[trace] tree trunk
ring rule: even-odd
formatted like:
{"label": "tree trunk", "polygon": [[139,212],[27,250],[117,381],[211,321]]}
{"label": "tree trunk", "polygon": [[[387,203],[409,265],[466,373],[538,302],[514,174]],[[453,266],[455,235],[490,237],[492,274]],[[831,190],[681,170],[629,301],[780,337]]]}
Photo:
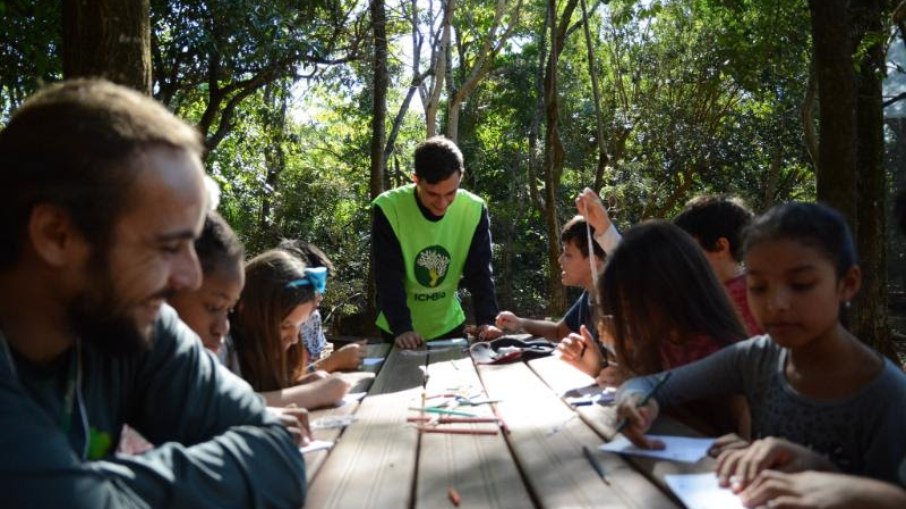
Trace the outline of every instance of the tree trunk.
{"label": "tree trunk", "polygon": [[[384,153],[385,135],[386,103],[388,84],[387,55],[386,15],[383,0],[371,0],[371,14],[374,43],[373,100],[371,152],[370,195],[373,199],[383,192],[383,188],[385,165]],[[375,296],[376,292],[376,286],[374,280],[374,264],[370,263],[367,286],[368,297],[367,316],[369,321],[376,316]]]}
{"label": "tree trunk", "polygon": [[147,95],[151,94],[150,11],[149,0],[63,0],[63,27],[62,50],[63,72],[65,78],[86,77],[102,77],[116,83],[133,88]]}
{"label": "tree trunk", "polygon": [[854,31],[853,41],[867,40],[874,41],[866,50],[858,67],[856,78],[856,165],[858,169],[857,202],[857,245],[863,277],[862,289],[853,310],[852,327],[856,336],[892,359],[898,359],[890,340],[890,333],[887,321],[887,306],[886,219],[887,213],[885,185],[882,91],[882,80],[884,75],[886,47],[882,20],[889,13],[882,6],[882,0],[865,0],[850,4]]}
{"label": "tree trunk", "polygon": [[819,152],[817,174],[817,189],[818,199],[834,207],[844,215],[855,233],[856,219],[856,196],[857,182],[855,168],[855,83],[848,17],[847,0],[809,0],[817,80],[820,105],[819,118]]}
{"label": "tree trunk", "polygon": [[601,108],[601,98],[595,62],[595,50],[592,39],[589,24],[589,17],[585,0],[581,0],[581,6],[583,18],[583,28],[588,56],[589,73],[592,86],[593,100],[595,111],[596,133],[596,137],[598,152],[598,156],[593,187],[598,193],[603,186],[603,181],[605,169],[609,161],[606,145],[604,123]]}
{"label": "tree trunk", "polygon": [[560,252],[560,228],[557,210],[557,196],[565,157],[565,153],[559,133],[559,93],[557,81],[557,66],[566,38],[566,34],[572,14],[579,0],[568,0],[558,22],[556,14],[556,0],[549,0],[548,5],[551,18],[551,48],[545,73],[544,86],[545,116],[545,156],[544,160],[545,202],[544,214],[548,238],[549,276],[548,280],[550,298],[547,311],[551,316],[562,314],[566,307],[566,293],[561,281],[558,259]]}
{"label": "tree trunk", "polygon": [[432,88],[425,104],[426,125],[427,137],[431,137],[437,135],[437,114],[439,107],[440,97],[444,87],[444,83],[447,73],[447,56],[450,43],[452,18],[455,8],[455,0],[447,0],[441,30],[441,37],[432,48],[432,64],[434,80]]}

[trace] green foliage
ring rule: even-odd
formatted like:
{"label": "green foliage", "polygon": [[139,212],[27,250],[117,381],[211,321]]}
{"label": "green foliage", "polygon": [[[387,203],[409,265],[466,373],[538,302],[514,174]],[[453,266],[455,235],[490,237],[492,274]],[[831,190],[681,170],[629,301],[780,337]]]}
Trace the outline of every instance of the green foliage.
{"label": "green foliage", "polygon": [[32,92],[44,83],[60,80],[62,74],[62,66],[60,50],[62,23],[60,2],[53,0],[0,0],[0,122],[5,122],[13,110]]}
{"label": "green foliage", "polygon": [[[275,245],[282,238],[302,238],[322,247],[338,268],[323,306],[340,318],[361,312],[370,255],[369,151],[372,66],[367,1],[323,0],[315,2],[228,0],[151,0],[154,95],[180,115],[198,124],[211,142],[207,168],[224,190],[221,210],[254,254]],[[693,195],[707,191],[740,194],[759,210],[780,199],[814,197],[814,172],[803,142],[800,109],[807,90],[810,47],[808,9],[804,0],[765,2],[757,0],[615,0],[588,3],[609,163],[602,188],[618,225],[625,228],[646,217],[669,217]],[[502,304],[527,315],[539,314],[546,304],[547,242],[544,224],[528,167],[543,151],[543,115],[539,116],[539,56],[550,51],[544,28],[547,1],[523,0],[519,24],[489,73],[462,106],[458,139],[466,159],[465,187],[484,197],[490,205],[495,265]],[[60,6],[55,1],[0,1],[0,120],[42,81],[59,79]],[[598,134],[585,45],[577,25],[566,40],[556,76],[561,101],[559,125],[565,151],[565,167],[557,194],[558,217],[562,223],[574,214],[573,196],[595,179]],[[461,85],[474,65],[493,18],[494,2],[458,1],[451,74],[454,87]],[[409,58],[402,49],[411,47],[410,0],[387,1],[389,54],[388,122],[392,121],[412,79]],[[408,182],[413,147],[424,137],[425,121],[417,96],[404,119],[385,172],[388,188]],[[416,2],[426,46],[431,15],[425,2]],[[540,140],[535,153],[530,153],[529,134],[534,131]]]}

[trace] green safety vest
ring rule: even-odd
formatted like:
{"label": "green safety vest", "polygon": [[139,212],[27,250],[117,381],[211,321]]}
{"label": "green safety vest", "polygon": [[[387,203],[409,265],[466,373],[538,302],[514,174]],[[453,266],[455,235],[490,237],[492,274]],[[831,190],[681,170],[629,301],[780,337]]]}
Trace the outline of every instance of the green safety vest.
{"label": "green safety vest", "polygon": [[[417,204],[414,183],[385,192],[372,202],[381,209],[391,226],[400,244],[405,268],[404,288],[406,293],[413,329],[426,339],[433,339],[453,329],[466,319],[457,294],[457,290],[474,233],[480,220],[484,204],[483,200],[470,192],[460,189],[441,220],[433,222],[424,217]],[[382,311],[376,322],[377,326],[388,333],[393,333]]]}

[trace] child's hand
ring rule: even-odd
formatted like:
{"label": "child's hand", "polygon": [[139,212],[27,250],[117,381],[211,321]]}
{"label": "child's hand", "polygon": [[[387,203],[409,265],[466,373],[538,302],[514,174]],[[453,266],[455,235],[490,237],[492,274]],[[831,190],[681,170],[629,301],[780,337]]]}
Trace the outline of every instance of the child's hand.
{"label": "child's hand", "polygon": [[730,433],[717,438],[711,447],[708,452],[709,455],[716,458],[726,451],[744,449],[749,447],[750,443],[735,433]]}
{"label": "child's hand", "polygon": [[575,200],[578,212],[585,217],[590,226],[594,228],[595,234],[600,235],[605,233],[609,228],[611,224],[610,218],[604,205],[599,196],[591,189],[586,187]]}
{"label": "child's hand", "polygon": [[517,332],[523,329],[522,319],[509,311],[501,311],[496,318],[496,327],[504,331],[513,332]]}
{"label": "child's hand", "polygon": [[328,358],[320,362],[320,366],[327,371],[331,372],[338,371],[356,371],[367,354],[367,350],[365,346],[367,342],[363,340],[345,345],[331,354]]}
{"label": "child's hand", "polygon": [[573,333],[562,339],[557,345],[557,351],[561,359],[574,366],[580,370],[593,377],[598,375],[601,369],[602,359],[598,350],[594,345],[594,339],[584,325],[580,328],[581,335]]}
{"label": "child's hand", "polygon": [[295,444],[300,447],[308,444],[312,439],[309,423],[309,414],[308,410],[294,406],[289,406],[285,407],[267,407],[268,412],[274,415],[280,422],[290,433]]}
{"label": "child's hand", "polygon": [[806,470],[836,470],[835,466],[825,457],[805,447],[783,439],[770,437],[753,442],[748,448],[724,451],[718,458],[717,473],[720,485],[724,487],[731,487],[734,492],[740,492],[752,483],[761,472],[768,469],[789,472],[798,472]]}
{"label": "child's hand", "polygon": [[655,399],[651,398],[645,406],[637,407],[642,398],[641,394],[635,393],[623,398],[617,404],[617,422],[627,422],[620,432],[636,446],[648,449],[664,449],[664,444],[659,440],[648,439],[645,435],[659,414],[659,408]]}
{"label": "child's hand", "polygon": [[394,345],[401,349],[415,349],[424,344],[422,337],[416,331],[407,331],[395,337]]}
{"label": "child's hand", "polygon": [[620,366],[610,361],[607,366],[602,369],[596,377],[596,383],[601,386],[606,387],[618,387],[631,376],[629,372]]}
{"label": "child's hand", "polygon": [[490,341],[499,337],[503,335],[503,331],[499,328],[493,325],[487,324],[478,326],[475,330],[475,335],[479,341]]}
{"label": "child's hand", "polygon": [[741,501],[748,507],[767,507],[809,509],[840,509],[872,507],[899,508],[906,507],[906,492],[901,487],[872,479],[842,474],[809,471],[792,474],[767,470],[759,475],[752,484],[740,494]]}

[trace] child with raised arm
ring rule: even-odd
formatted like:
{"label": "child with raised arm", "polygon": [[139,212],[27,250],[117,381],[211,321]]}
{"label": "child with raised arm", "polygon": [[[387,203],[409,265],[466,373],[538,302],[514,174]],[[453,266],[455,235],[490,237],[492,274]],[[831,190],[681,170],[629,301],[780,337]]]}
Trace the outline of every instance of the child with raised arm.
{"label": "child with raised arm", "polygon": [[[309,372],[321,370],[328,372],[357,370],[367,353],[365,340],[354,342],[346,345],[328,355],[323,355],[327,342],[322,325],[320,310],[316,308],[308,319],[302,326],[300,333],[300,338],[306,349],[310,360],[307,368]],[[333,264],[322,250],[313,244],[299,240],[285,239],[277,246],[300,258],[310,268],[324,267],[329,275],[333,275],[335,271]],[[323,296],[319,295],[319,303]]]}
{"label": "child with raised arm", "polygon": [[349,387],[344,380],[324,372],[307,373],[308,358],[305,346],[299,342],[300,328],[317,306],[318,296],[325,290],[327,273],[326,268],[309,268],[301,260],[280,248],[262,253],[247,263],[245,269],[246,282],[231,320],[231,333],[225,342],[227,366],[242,377],[265,398],[269,406],[282,407],[293,405],[310,409],[336,404],[342,399]]}
{"label": "child with raised arm", "polygon": [[496,317],[496,327],[508,331],[523,331],[532,335],[544,337],[552,341],[559,341],[571,333],[578,333],[584,324],[596,338],[597,330],[593,325],[593,318],[591,296],[594,291],[595,278],[592,269],[592,263],[597,273],[603,268],[604,251],[596,242],[592,242],[593,253],[589,253],[589,245],[587,240],[589,225],[582,216],[576,216],[564,225],[561,235],[562,252],[558,260],[561,268],[561,281],[566,286],[582,287],[584,291],[562,319],[557,322],[542,320],[534,320],[520,317],[509,311],[503,311]]}
{"label": "child with raised arm", "polygon": [[616,354],[616,366],[612,363],[601,373],[604,362],[589,331],[567,337],[558,347],[562,358],[592,376],[600,375],[599,381],[611,385],[618,385],[630,374],[649,374],[698,360],[746,336],[724,291],[712,272],[701,250],[690,236],[672,224],[660,221],[650,221],[631,228],[611,255],[598,284],[598,292],[601,312],[601,336],[609,339]]}
{"label": "child with raised arm", "polygon": [[761,334],[764,332],[756,321],[749,307],[746,290],[745,277],[741,264],[742,260],[742,232],[751,222],[754,216],[740,199],[714,195],[702,195],[694,198],[687,203],[682,211],[673,219],[674,223],[694,237],[702,248],[715,274],[724,286],[735,306],[750,336]]}
{"label": "child with raised arm", "polygon": [[[624,434],[640,447],[658,446],[644,436],[662,406],[672,406],[690,399],[728,394],[744,395],[751,408],[753,435],[756,439],[771,436],[806,445],[841,471],[895,482],[900,461],[906,454],[906,438],[901,431],[906,421],[906,376],[899,368],[853,336],[840,322],[841,311],[858,291],[862,280],[851,235],[841,215],[821,204],[789,203],[775,207],[752,223],[744,239],[749,303],[753,312],[768,334],[733,345],[695,363],[673,369],[671,378],[645,407],[636,408],[641,396],[655,384],[655,375],[628,380],[618,395],[618,415],[628,420]],[[776,466],[772,461],[737,461],[747,452],[736,450],[722,453],[720,479],[726,486],[734,476],[738,488],[744,488],[762,470]]]}

